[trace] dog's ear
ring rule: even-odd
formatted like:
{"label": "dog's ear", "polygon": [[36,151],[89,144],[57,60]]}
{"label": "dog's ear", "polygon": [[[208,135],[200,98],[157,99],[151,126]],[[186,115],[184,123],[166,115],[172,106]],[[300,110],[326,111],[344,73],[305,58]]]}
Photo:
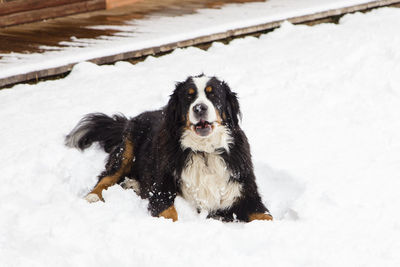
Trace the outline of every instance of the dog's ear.
{"label": "dog's ear", "polygon": [[225,89],[226,94],[227,112],[227,119],[229,124],[230,122],[232,126],[238,126],[239,121],[242,117],[239,104],[236,93],[232,92],[229,86],[224,82],[223,81],[223,85]]}
{"label": "dog's ear", "polygon": [[170,96],[170,98],[167,105],[166,112],[166,121],[170,123],[167,124],[167,128],[171,128],[173,124],[174,125],[179,124],[179,126],[182,122],[181,113],[181,104],[179,100],[179,94],[180,89],[183,85],[183,83],[177,83],[174,92]]}

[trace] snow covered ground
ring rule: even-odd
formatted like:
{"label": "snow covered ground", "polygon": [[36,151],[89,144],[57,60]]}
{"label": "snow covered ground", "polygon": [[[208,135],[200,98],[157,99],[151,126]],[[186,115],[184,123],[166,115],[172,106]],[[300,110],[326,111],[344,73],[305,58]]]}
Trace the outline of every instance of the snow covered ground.
{"label": "snow covered ground", "polygon": [[233,4],[227,5],[220,9],[201,9],[195,14],[176,17],[168,17],[150,16],[146,19],[128,21],[122,26],[99,25],[89,28],[122,30],[114,36],[101,36],[96,39],[72,38],[61,43],[69,47],[41,47],[47,52],[24,54],[18,53],[0,54],[0,79],[17,75],[45,69],[52,68],[105,56],[159,46],[211,34],[224,32],[229,30],[251,26],[275,21],[279,21],[302,15],[315,13],[328,10],[372,2],[375,0],[270,0],[263,2],[240,4]]}
{"label": "snow covered ground", "polygon": [[[258,39],[251,37],[235,40],[228,45],[216,43],[206,52],[196,48],[181,49],[160,58],[150,58],[136,65],[120,62],[112,66],[99,66],[89,63],[80,63],[67,78],[30,85],[18,85],[11,89],[0,91],[0,182],[0,266],[400,266],[400,202],[400,10],[385,8],[366,14],[348,15],[342,18],[339,25],[324,24],[313,27],[286,25]],[[96,111],[108,113],[121,112],[131,115],[164,106],[176,82],[202,72],[225,79],[239,95],[243,113],[242,126],[250,139],[258,183],[266,204],[276,219],[272,222],[256,221],[248,224],[228,223],[205,219],[205,214],[198,215],[180,198],[176,204],[180,219],[177,223],[148,216],[146,201],[140,200],[134,193],[115,186],[104,192],[105,203],[90,204],[81,199],[95,183],[97,174],[103,169],[105,153],[94,147],[83,153],[63,146],[63,138],[84,114]]]}

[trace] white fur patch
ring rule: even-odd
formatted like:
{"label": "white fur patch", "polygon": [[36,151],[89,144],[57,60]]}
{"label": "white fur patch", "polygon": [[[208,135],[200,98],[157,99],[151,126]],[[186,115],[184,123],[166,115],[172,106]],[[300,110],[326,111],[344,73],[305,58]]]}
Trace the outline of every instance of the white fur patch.
{"label": "white fur patch", "polygon": [[213,104],[207,97],[205,91],[207,82],[211,79],[210,78],[205,76],[201,76],[203,77],[198,77],[192,78],[195,85],[196,85],[197,89],[197,97],[191,105],[190,104],[189,111],[189,121],[193,124],[197,124],[199,121],[199,119],[196,119],[194,115],[193,107],[198,104],[204,104],[208,107],[207,118],[204,119],[209,122],[213,122],[217,120],[216,112],[215,108]]}
{"label": "white fur patch", "polygon": [[213,153],[216,149],[220,148],[224,148],[229,153],[229,144],[233,143],[233,138],[231,137],[230,132],[228,128],[217,123],[213,123],[213,131],[207,136],[199,136],[194,130],[190,129],[185,130],[182,134],[180,142],[183,149],[189,148],[195,151],[200,151],[209,153]]}
{"label": "white fur patch", "polygon": [[97,194],[91,193],[89,194],[84,198],[90,203],[92,203],[100,201],[100,199]]}
{"label": "white fur patch", "polygon": [[182,183],[181,188],[183,197],[194,206],[203,210],[212,211],[220,209],[228,208],[240,197],[242,186],[237,182],[229,181],[231,173],[227,168],[226,163],[220,155],[216,153],[192,153],[181,175]]}
{"label": "white fur patch", "polygon": [[71,132],[66,138],[65,143],[66,146],[70,147],[74,147],[79,148],[79,146],[78,144],[80,139],[89,131],[88,127],[83,127],[82,125],[78,124],[78,125],[74,127],[74,128]]}
{"label": "white fur patch", "polygon": [[133,189],[135,193],[139,195],[140,193],[140,185],[138,181],[134,179],[125,178],[125,179],[121,184],[121,186],[125,189]]}

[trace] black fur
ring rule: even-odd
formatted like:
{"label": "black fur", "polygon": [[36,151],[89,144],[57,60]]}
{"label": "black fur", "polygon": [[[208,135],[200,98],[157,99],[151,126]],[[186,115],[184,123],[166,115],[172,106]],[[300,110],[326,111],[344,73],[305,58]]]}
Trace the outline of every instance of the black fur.
{"label": "black fur", "polygon": [[[121,165],[124,143],[129,139],[133,144],[134,149],[132,162],[128,172],[120,177],[118,182],[122,182],[125,176],[137,180],[141,187],[140,196],[149,200],[149,210],[153,216],[157,216],[164,210],[173,205],[175,197],[181,193],[180,182],[180,175],[191,153],[203,153],[193,151],[189,148],[183,149],[180,142],[181,137],[186,125],[188,108],[193,101],[194,96],[187,93],[188,89],[195,86],[190,76],[186,81],[178,83],[167,105],[160,110],[143,113],[133,118],[128,119],[122,115],[116,115],[112,117],[99,113],[90,114],[84,117],[66,138],[66,144],[83,150],[88,147],[94,142],[99,142],[106,152],[110,153],[106,169],[99,177],[100,181],[104,176],[115,174]],[[246,137],[239,125],[239,120],[241,116],[240,109],[236,94],[232,92],[227,84],[214,77],[206,83],[213,87],[213,92],[207,95],[220,114],[224,114],[222,124],[229,128],[233,141],[229,148],[229,152],[222,149],[220,153],[232,174],[230,179],[239,183],[243,186],[241,195],[229,209],[215,210],[210,212],[209,217],[220,218],[225,221],[249,221],[249,214],[269,212],[261,200],[255,180],[249,145]]]}
{"label": "black fur", "polygon": [[[117,114],[110,117],[102,113],[93,113],[85,116],[71,132],[66,138],[66,144],[72,146],[76,147],[83,150],[91,146],[93,142],[98,142],[104,149],[109,154],[116,146],[122,142],[122,134],[127,124],[128,119],[124,116],[120,114]],[[73,141],[73,136],[79,134],[77,133],[82,133],[78,140],[74,140]],[[77,143],[72,144],[75,141]]]}

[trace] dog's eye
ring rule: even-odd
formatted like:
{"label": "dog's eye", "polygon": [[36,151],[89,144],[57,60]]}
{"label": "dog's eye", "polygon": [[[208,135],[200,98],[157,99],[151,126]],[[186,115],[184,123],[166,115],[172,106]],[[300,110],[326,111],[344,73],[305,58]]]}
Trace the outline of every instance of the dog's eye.
{"label": "dog's eye", "polygon": [[207,86],[205,90],[205,91],[207,95],[207,98],[208,96],[211,100],[211,98],[215,98],[216,96],[214,90],[211,86]]}
{"label": "dog's eye", "polygon": [[196,91],[192,88],[191,87],[188,91],[189,96],[190,95],[193,95],[195,92]]}

